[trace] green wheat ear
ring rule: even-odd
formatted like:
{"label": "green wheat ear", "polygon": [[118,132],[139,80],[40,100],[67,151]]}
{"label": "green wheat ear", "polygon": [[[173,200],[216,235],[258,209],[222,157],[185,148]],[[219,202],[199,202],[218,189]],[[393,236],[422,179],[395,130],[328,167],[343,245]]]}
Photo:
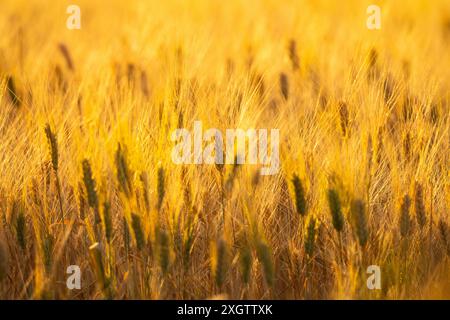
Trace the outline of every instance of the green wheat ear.
{"label": "green wheat ear", "polygon": [[145,246],[145,238],[140,216],[132,212],[131,216],[132,220],[131,222],[136,241],[136,245],[139,251],[140,250]]}
{"label": "green wheat ear", "polygon": [[79,198],[79,217],[81,221],[85,221],[84,220],[86,216],[86,207],[87,203],[86,198],[86,193],[82,183],[80,181],[78,186]]}
{"label": "green wheat ear", "polygon": [[368,240],[368,230],[367,219],[365,211],[365,206],[363,200],[357,199],[352,201],[351,206],[351,210],[353,218],[355,222],[357,238],[361,247],[365,246]]}
{"label": "green wheat ear", "polygon": [[0,237],[0,283],[6,278],[9,271],[9,257],[6,244]]}
{"label": "green wheat ear", "polygon": [[329,189],[327,192],[327,197],[330,211],[332,218],[332,223],[334,228],[338,233],[342,231],[344,226],[344,217],[342,212],[341,205],[338,193],[335,189]]}
{"label": "green wheat ear", "polygon": [[297,212],[298,213],[302,216],[306,215],[307,210],[306,205],[305,192],[301,181],[299,177],[295,174],[294,174],[292,179],[293,189],[294,187],[295,204]]}
{"label": "green wheat ear", "polygon": [[104,296],[109,299],[113,297],[113,292],[110,286],[110,280],[106,273],[103,260],[104,253],[100,243],[97,242],[89,247],[89,252],[92,264],[94,268],[95,273],[100,284],[100,287],[103,292]]}
{"label": "green wheat ear", "polygon": [[411,198],[407,195],[406,194],[403,198],[401,206],[400,219],[400,231],[401,237],[405,237],[409,235],[410,233],[411,228],[411,224],[410,213],[409,213],[411,202]]}
{"label": "green wheat ear", "polygon": [[422,230],[426,223],[426,218],[425,207],[424,202],[422,185],[418,183],[416,183],[415,188],[415,195],[414,199],[416,218],[417,222]]}
{"label": "green wheat ear", "polygon": [[441,218],[439,221],[438,226],[440,236],[443,244],[444,250],[445,250],[447,255],[450,256],[450,232],[448,224]]}
{"label": "green wheat ear", "polygon": [[49,124],[47,124],[45,128],[45,131],[49,146],[51,158],[52,160],[52,165],[55,172],[58,172],[58,159],[59,155],[58,154],[58,150],[57,139]]}
{"label": "green wheat ear", "polygon": [[55,133],[51,129],[50,125],[47,123],[45,130],[48,142],[51,157],[52,161],[52,165],[55,175],[55,180],[56,184],[60,210],[61,218],[62,223],[64,224],[64,219],[63,200],[62,196],[61,183],[59,177],[58,170],[59,166],[58,159],[59,159],[57,139]]}
{"label": "green wheat ear", "polygon": [[341,101],[340,103],[339,101],[339,112],[340,122],[342,133],[342,134],[344,137],[348,135],[349,121],[349,114],[348,107],[346,103]]}
{"label": "green wheat ear", "polygon": [[146,209],[148,213],[150,210],[150,206],[149,187],[148,175],[145,171],[140,174],[140,180],[142,184],[143,195]]}
{"label": "green wheat ear", "polygon": [[111,210],[111,206],[110,204],[107,200],[103,205],[103,221],[104,227],[105,237],[108,243],[110,243],[111,242],[113,226],[112,223]]}
{"label": "green wheat ear", "polygon": [[240,252],[240,263],[242,278],[244,283],[248,285],[250,278],[251,274],[252,258],[252,254],[250,249],[248,245],[246,244],[245,244],[241,247]]}
{"label": "green wheat ear", "polygon": [[123,218],[122,224],[123,232],[123,240],[125,248],[126,254],[128,255],[130,244],[131,239],[129,226],[126,218],[124,216]]}
{"label": "green wheat ear", "polygon": [[272,260],[272,255],[269,246],[262,240],[258,240],[257,244],[256,245],[256,250],[258,258],[258,259],[262,265],[265,279],[267,284],[270,286],[272,286],[274,282],[274,268]]}
{"label": "green wheat ear", "polygon": [[161,269],[164,275],[166,273],[169,267],[169,258],[170,254],[169,243],[169,238],[167,233],[165,230],[161,230],[159,234],[159,261]]}
{"label": "green wheat ear", "polygon": [[15,225],[14,225],[16,233],[16,239],[18,244],[22,250],[26,250],[26,231],[27,233],[26,224],[26,220],[23,205],[16,201],[14,201],[13,205],[13,209],[15,217]]}
{"label": "green wheat ear", "polygon": [[313,256],[316,237],[317,229],[318,222],[316,218],[312,216],[310,216],[306,231],[305,240],[305,245],[304,243],[305,248],[305,252],[309,258]]}
{"label": "green wheat ear", "polygon": [[53,263],[53,251],[55,243],[55,241],[52,235],[47,233],[43,236],[42,242],[43,258],[44,262],[45,270],[48,275],[52,272],[51,271]]}
{"label": "green wheat ear", "polygon": [[164,199],[165,193],[165,173],[164,168],[160,167],[159,169],[158,167],[157,185],[158,199],[158,210],[160,210]]}
{"label": "green wheat ear", "polygon": [[285,100],[288,100],[289,96],[289,82],[288,77],[285,73],[281,73],[279,77],[280,91]]}
{"label": "green wheat ear", "polygon": [[86,158],[82,163],[83,175],[83,179],[85,187],[87,192],[88,202],[89,206],[94,209],[95,215],[95,224],[100,224],[101,220],[99,212],[99,206],[95,180],[94,180],[90,163]]}
{"label": "green wheat ear", "polygon": [[295,40],[293,39],[291,39],[288,46],[289,60],[290,58],[291,66],[293,71],[297,71],[299,69],[300,65],[300,60],[298,56],[297,49],[297,45]]}
{"label": "green wheat ear", "polygon": [[227,269],[227,256],[228,252],[227,248],[226,243],[221,237],[216,242],[213,250],[211,259],[212,263],[212,271],[217,287],[221,288],[225,280]]}
{"label": "green wheat ear", "polygon": [[129,168],[124,152],[119,142],[115,156],[115,160],[117,173],[117,177],[121,191],[123,191],[129,199],[132,195],[132,191],[133,189],[131,181],[131,176]]}
{"label": "green wheat ear", "polygon": [[20,99],[17,92],[15,84],[14,79],[12,76],[8,76],[7,79],[7,89],[9,96],[10,99],[13,105],[18,108],[19,106],[20,108]]}

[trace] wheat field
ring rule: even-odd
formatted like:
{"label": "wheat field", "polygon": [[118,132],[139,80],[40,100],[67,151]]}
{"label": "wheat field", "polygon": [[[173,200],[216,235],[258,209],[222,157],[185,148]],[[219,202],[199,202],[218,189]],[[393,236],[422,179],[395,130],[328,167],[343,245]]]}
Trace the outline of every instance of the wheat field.
{"label": "wheat field", "polygon": [[[81,30],[66,29],[67,1],[1,0],[0,11],[0,299],[450,299],[450,89],[450,2],[445,0],[377,1],[382,11],[381,30],[369,30],[366,26],[368,1],[268,0],[72,1],[81,8]],[[192,129],[195,120],[210,128],[279,128],[280,170],[276,175],[259,176],[259,165],[180,165],[173,163],[171,132],[177,128]],[[81,290],[67,288],[67,268],[73,264],[81,269]],[[369,290],[367,267],[380,266],[382,288]]]}

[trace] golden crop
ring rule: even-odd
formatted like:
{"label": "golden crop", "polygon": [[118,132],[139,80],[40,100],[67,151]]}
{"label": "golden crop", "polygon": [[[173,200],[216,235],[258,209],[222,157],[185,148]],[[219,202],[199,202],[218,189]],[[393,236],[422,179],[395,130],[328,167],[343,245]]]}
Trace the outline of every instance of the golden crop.
{"label": "golden crop", "polygon": [[[67,1],[33,0],[1,0],[0,13],[0,299],[196,299],[213,298],[256,299],[361,299],[450,298],[450,131],[450,2],[446,0],[378,1],[382,11],[382,30],[368,30],[366,25],[368,1],[290,0],[184,0],[72,1],[81,7],[81,30],[66,29]],[[259,165],[179,165],[172,163],[172,130],[190,127],[197,120],[212,128],[280,128],[280,173],[269,176],[259,176]],[[81,271],[81,289],[68,290],[66,267],[77,264]],[[381,267],[381,290],[367,288],[368,266]]]}

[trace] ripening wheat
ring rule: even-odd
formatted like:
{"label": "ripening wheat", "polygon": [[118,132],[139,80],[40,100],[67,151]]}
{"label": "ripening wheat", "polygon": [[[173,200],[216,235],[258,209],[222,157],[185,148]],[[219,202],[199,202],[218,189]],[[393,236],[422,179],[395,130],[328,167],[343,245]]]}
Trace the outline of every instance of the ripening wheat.
{"label": "ripening wheat", "polygon": [[[392,2],[383,2],[382,30],[366,29],[366,1],[266,0],[192,1],[77,1],[82,11],[82,29],[67,30],[65,2],[36,0],[1,0],[0,9],[0,299],[102,299],[203,299],[217,296],[238,299],[319,299],[352,298],[365,299],[450,298],[450,175],[450,1],[413,0],[398,6]],[[280,171],[272,176],[260,176],[258,164],[182,165],[173,163],[171,133],[177,128],[191,129],[197,119],[208,129],[280,128]],[[369,290],[365,284],[369,265],[381,266],[382,290]],[[78,264],[82,273],[82,289],[68,290],[66,267]]]}

